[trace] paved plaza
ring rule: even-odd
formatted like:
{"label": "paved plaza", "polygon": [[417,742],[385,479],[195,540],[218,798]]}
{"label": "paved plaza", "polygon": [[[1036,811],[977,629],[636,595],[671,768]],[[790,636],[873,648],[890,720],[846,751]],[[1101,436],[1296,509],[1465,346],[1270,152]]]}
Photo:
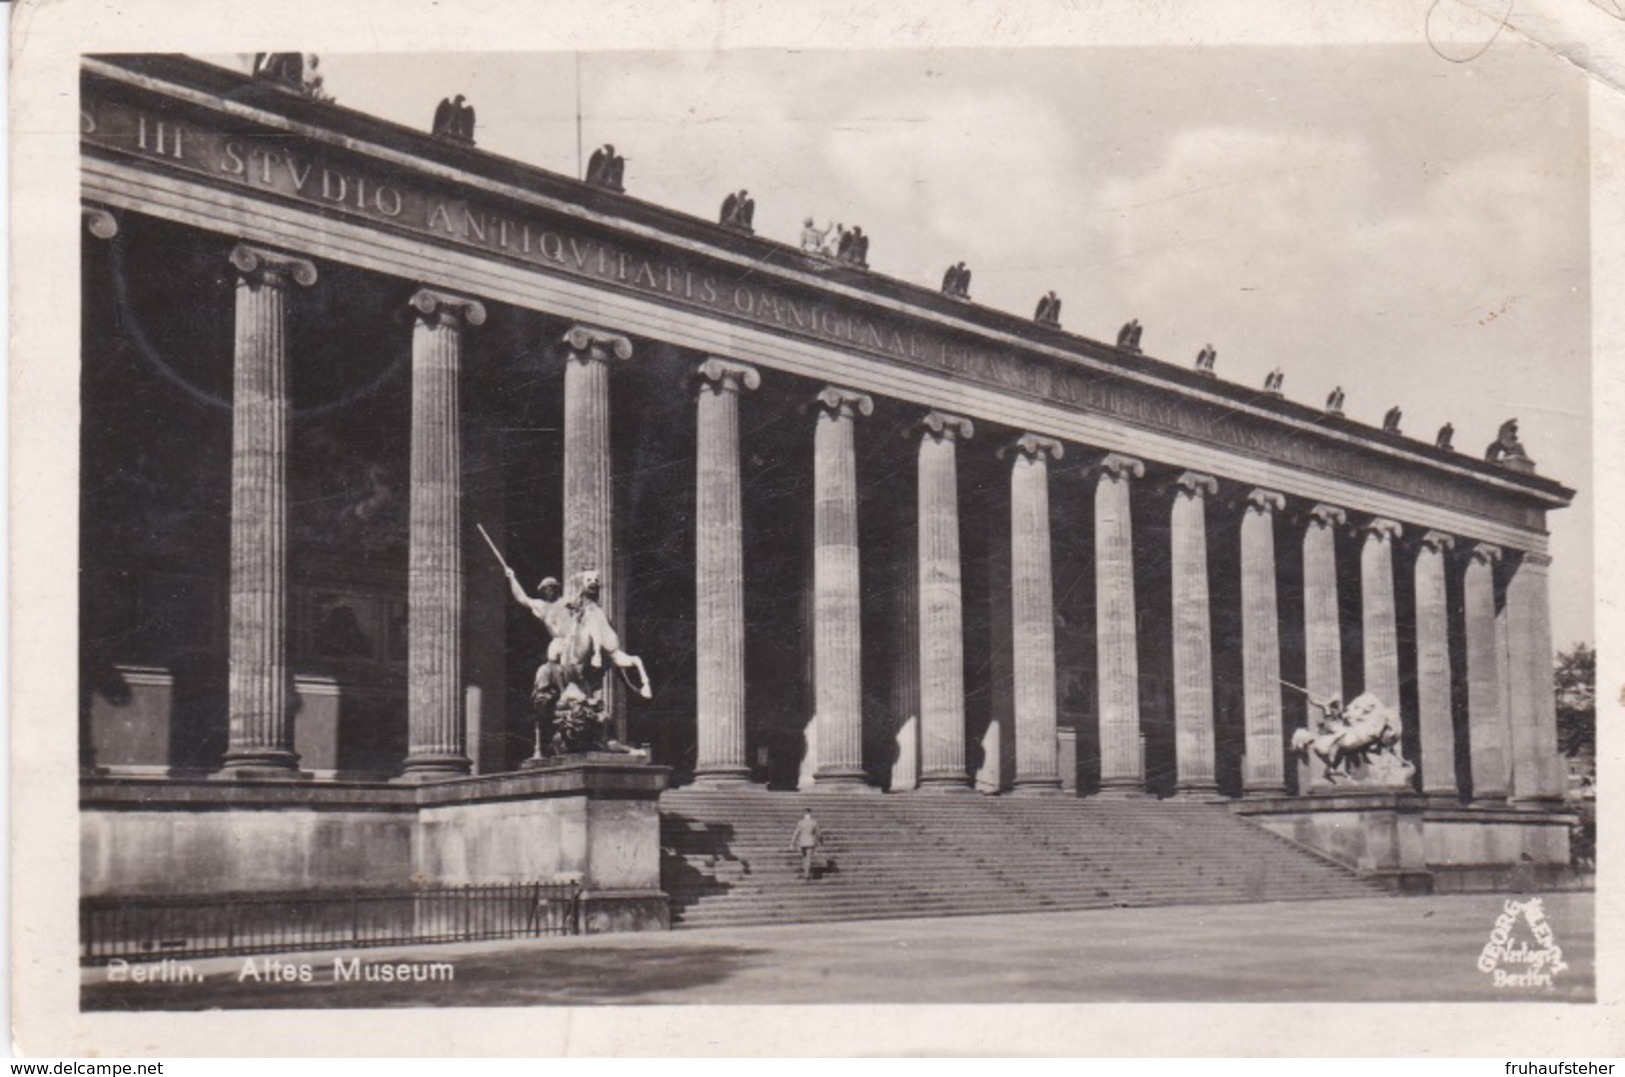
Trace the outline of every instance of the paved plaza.
{"label": "paved plaza", "polygon": [[[189,962],[200,981],[176,982],[177,966],[157,970],[170,981],[110,983],[108,969],[86,969],[82,1005],[89,1010],[678,1004],[1438,1001],[1594,1001],[1594,894],[1546,896],[1544,913],[1566,966],[1546,988],[1499,986],[1475,966],[1506,900],[1500,895],[1368,899],[1217,906],[1179,906],[1040,914],[714,929],[254,958],[254,973],[244,976],[247,957]],[[350,972],[360,966],[452,966],[430,982],[387,983],[335,976],[335,958]],[[308,964],[309,980],[280,981],[277,976],[298,974]]]}

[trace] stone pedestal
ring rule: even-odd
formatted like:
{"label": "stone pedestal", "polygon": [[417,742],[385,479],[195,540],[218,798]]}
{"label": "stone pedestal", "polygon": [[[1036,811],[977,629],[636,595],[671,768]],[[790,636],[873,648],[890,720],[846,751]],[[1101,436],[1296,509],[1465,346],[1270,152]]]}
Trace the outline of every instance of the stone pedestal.
{"label": "stone pedestal", "polygon": [[81,893],[88,898],[297,891],[316,895],[433,885],[578,882],[583,888],[585,931],[659,930],[669,926],[668,900],[660,888],[658,799],[670,775],[665,768],[626,762],[626,756],[593,753],[554,758],[522,773],[457,778],[435,783],[290,783],[235,780],[84,779],[80,788]]}
{"label": "stone pedestal", "polygon": [[1502,555],[1499,547],[1479,542],[1468,549],[1463,582],[1468,682],[1469,741],[1474,800],[1504,801],[1510,793],[1511,747],[1507,718],[1503,705],[1503,674],[1495,604],[1495,572]]}
{"label": "stone pedestal", "polygon": [[1274,529],[1274,514],[1284,509],[1284,496],[1271,490],[1253,489],[1246,498],[1241,523],[1241,578],[1244,720],[1246,752],[1243,771],[1243,788],[1246,795],[1268,795],[1285,793],[1283,728]]}
{"label": "stone pedestal", "polygon": [[286,484],[288,417],[285,301],[288,284],[313,285],[317,270],[310,261],[246,245],[237,245],[229,257],[237,272],[234,362],[228,695],[229,739],[224,761],[225,772],[241,777],[297,777],[287,693],[287,493]]}
{"label": "stone pedestal", "polygon": [[815,785],[821,789],[850,790],[870,788],[862,763],[861,604],[858,537],[854,418],[873,413],[873,401],[865,394],[829,386],[817,396],[814,462],[814,636],[816,759]]}
{"label": "stone pedestal", "polygon": [[1125,795],[1145,792],[1139,725],[1138,667],[1130,496],[1130,480],[1145,475],[1142,461],[1112,453],[1096,467],[1095,524],[1096,615],[1101,768],[1100,792],[1104,795]]}
{"label": "stone pedestal", "polygon": [[1431,530],[1423,536],[1417,548],[1414,575],[1416,618],[1418,712],[1419,720],[1421,790],[1426,795],[1453,799],[1457,794],[1449,651],[1449,617],[1444,560],[1454,545],[1454,537]]}
{"label": "stone pedestal", "polygon": [[411,299],[415,320],[412,355],[411,479],[409,501],[408,638],[408,753],[405,763],[405,778],[419,780],[466,774],[471,766],[465,743],[462,664],[463,575],[461,513],[461,442],[459,394],[462,331],[465,324],[477,326],[485,321],[484,307],[476,301],[421,288]]}
{"label": "stone pedestal", "polygon": [[[579,324],[565,333],[566,359],[564,383],[563,571],[567,598],[575,575],[588,569],[599,572],[602,583],[599,603],[612,624],[619,625],[621,592],[615,555],[609,374],[610,362],[630,359],[633,348],[628,337]],[[604,706],[617,739],[625,739],[624,692],[615,677],[604,678]]]}
{"label": "stone pedestal", "polygon": [[696,554],[696,632],[697,784],[736,784],[748,782],[750,771],[747,759],[744,668],[745,649],[742,508],[739,463],[738,394],[758,387],[761,378],[755,368],[713,357],[700,364],[698,371]]}
{"label": "stone pedestal", "polygon": [[1344,865],[1398,893],[1423,894],[1433,891],[1433,879],[1428,867],[1423,813],[1428,801],[1419,795],[1394,792],[1372,792],[1353,794],[1330,794],[1307,798],[1271,798],[1246,801],[1233,809],[1267,828]]}
{"label": "stone pedestal", "polygon": [[1231,809],[1269,830],[1321,854],[1398,893],[1507,893],[1510,888],[1566,889],[1576,885],[1569,863],[1569,828],[1576,817],[1560,811],[1510,809],[1504,806],[1442,806],[1426,795],[1390,790],[1294,797],[1250,799],[1234,804]]}
{"label": "stone pedestal", "polygon": [[963,621],[957,484],[956,441],[972,437],[972,423],[963,417],[932,411],[922,421],[919,427],[917,509],[919,556],[919,591],[921,790],[970,787],[965,758],[965,693],[963,643]]}
{"label": "stone pedestal", "polygon": [[[1345,701],[1343,686],[1340,614],[1336,550],[1336,529],[1346,521],[1344,510],[1319,503],[1308,511],[1302,546],[1304,603],[1306,688],[1309,695],[1322,701]],[[1305,791],[1333,788],[1322,768],[1305,761],[1298,766],[1299,789]],[[1313,730],[1322,712],[1305,700],[1307,726]]]}
{"label": "stone pedestal", "polygon": [[1176,788],[1179,792],[1206,795],[1217,793],[1214,739],[1214,701],[1212,663],[1212,639],[1206,532],[1206,498],[1217,491],[1217,481],[1211,476],[1186,471],[1175,483],[1170,521]]}

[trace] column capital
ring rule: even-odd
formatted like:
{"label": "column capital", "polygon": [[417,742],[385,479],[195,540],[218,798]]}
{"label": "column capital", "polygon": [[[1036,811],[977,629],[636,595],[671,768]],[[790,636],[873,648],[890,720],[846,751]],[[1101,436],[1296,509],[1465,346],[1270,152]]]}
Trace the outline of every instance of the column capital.
{"label": "column capital", "polygon": [[1041,461],[1047,456],[1058,461],[1064,457],[1064,446],[1059,440],[1029,432],[1000,447],[996,452],[997,458],[1014,460],[1024,458],[1033,461]]}
{"label": "column capital", "polygon": [[1497,545],[1481,542],[1477,542],[1468,547],[1465,552],[1470,560],[1480,562],[1493,567],[1503,559],[1503,548]]}
{"label": "column capital", "polygon": [[1144,461],[1122,454],[1108,453],[1089,469],[1092,476],[1109,478],[1113,481],[1124,481],[1130,478],[1142,478],[1145,473]]}
{"label": "column capital", "polygon": [[815,396],[814,405],[827,411],[837,418],[851,418],[856,414],[869,417],[873,411],[873,399],[868,395],[857,391],[834,386],[826,386]]}
{"label": "column capital", "polygon": [[1527,568],[1535,568],[1543,570],[1550,567],[1553,562],[1552,556],[1547,553],[1528,551],[1522,551],[1520,564]]}
{"label": "column capital", "polygon": [[1324,528],[1334,528],[1345,524],[1347,520],[1347,513],[1343,508],[1322,503],[1316,503],[1305,512],[1305,517],[1312,526]]}
{"label": "column capital", "polygon": [[419,319],[430,324],[451,327],[459,327],[464,324],[475,326],[482,325],[486,319],[486,309],[480,301],[426,287],[419,287],[410,298],[410,304]]}
{"label": "column capital", "polygon": [[1374,537],[1381,541],[1391,542],[1400,538],[1404,532],[1403,526],[1394,520],[1378,517],[1373,517],[1355,526],[1355,534]]}
{"label": "column capital", "polygon": [[607,362],[612,358],[626,360],[631,357],[633,350],[631,342],[626,336],[592,326],[578,324],[573,326],[563,335],[562,340],[570,350],[573,357],[583,362],[596,361]]}
{"label": "column capital", "polygon": [[285,286],[289,280],[303,286],[312,286],[317,280],[316,266],[308,259],[240,242],[231,249],[229,257],[231,263],[245,280],[252,284],[264,283],[277,287]]}
{"label": "column capital", "polygon": [[938,440],[970,440],[974,434],[974,427],[972,421],[966,417],[933,409],[912,426],[912,432],[926,434]]}
{"label": "column capital", "polygon": [[1286,503],[1284,495],[1279,492],[1262,488],[1253,488],[1245,494],[1244,502],[1248,510],[1258,512],[1262,514],[1283,511]]}
{"label": "column capital", "polygon": [[1435,530],[1428,530],[1418,540],[1419,546],[1432,552],[1445,553],[1453,549],[1455,545],[1455,536]]}
{"label": "column capital", "polygon": [[758,388],[761,381],[759,371],[755,367],[735,361],[709,355],[696,366],[695,376],[701,391],[740,393]]}
{"label": "column capital", "polygon": [[1177,494],[1194,498],[1215,495],[1218,489],[1218,481],[1214,476],[1194,471],[1185,471],[1176,477],[1172,484]]}
{"label": "column capital", "polygon": [[104,240],[112,239],[118,232],[118,221],[111,212],[104,208],[92,206],[82,206],[82,216],[84,224],[91,235]]}

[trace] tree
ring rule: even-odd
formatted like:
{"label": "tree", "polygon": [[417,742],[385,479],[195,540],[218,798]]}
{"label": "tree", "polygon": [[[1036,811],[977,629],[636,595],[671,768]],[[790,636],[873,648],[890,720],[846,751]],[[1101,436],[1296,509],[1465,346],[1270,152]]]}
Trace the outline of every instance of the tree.
{"label": "tree", "polygon": [[1558,653],[1554,676],[1554,686],[1556,697],[1559,746],[1564,755],[1570,758],[1595,755],[1595,699],[1596,657],[1595,650],[1583,643],[1577,643],[1571,650]]}

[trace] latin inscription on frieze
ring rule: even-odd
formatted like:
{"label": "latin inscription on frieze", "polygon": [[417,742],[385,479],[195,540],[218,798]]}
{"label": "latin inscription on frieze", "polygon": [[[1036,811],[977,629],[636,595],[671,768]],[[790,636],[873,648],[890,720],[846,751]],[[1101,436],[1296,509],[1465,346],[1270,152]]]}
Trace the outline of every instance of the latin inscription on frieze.
{"label": "latin inscription on frieze", "polygon": [[256,131],[232,134],[121,102],[87,96],[80,109],[84,142],[208,176],[215,180],[579,278],[584,278],[779,331],[1114,418],[1193,442],[1239,451],[1525,526],[1540,526],[1540,511],[1484,487],[1366,454],[1247,414],[1059,359],[997,347],[793,283],[763,285],[743,268],[679,251],[646,249],[568,218],[550,219],[544,210],[502,208],[498,198],[466,197],[421,178],[392,174],[374,162],[288,135]]}

